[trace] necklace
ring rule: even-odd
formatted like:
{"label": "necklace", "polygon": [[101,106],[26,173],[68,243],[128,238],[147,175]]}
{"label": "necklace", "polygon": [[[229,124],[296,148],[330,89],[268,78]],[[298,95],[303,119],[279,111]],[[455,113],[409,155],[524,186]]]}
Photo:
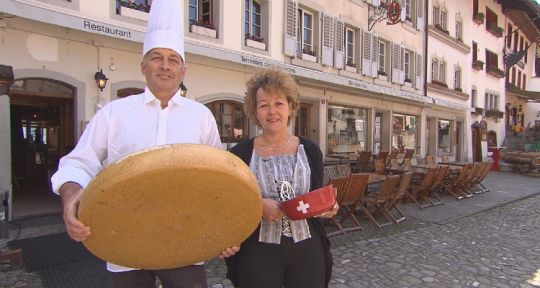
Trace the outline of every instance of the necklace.
{"label": "necklace", "polygon": [[288,137],[287,141],[282,145],[278,147],[272,147],[264,143],[264,142],[261,135],[259,138],[259,142],[262,147],[267,150],[272,151],[279,151],[283,150],[286,146],[288,146],[291,140],[291,134],[289,134]]}

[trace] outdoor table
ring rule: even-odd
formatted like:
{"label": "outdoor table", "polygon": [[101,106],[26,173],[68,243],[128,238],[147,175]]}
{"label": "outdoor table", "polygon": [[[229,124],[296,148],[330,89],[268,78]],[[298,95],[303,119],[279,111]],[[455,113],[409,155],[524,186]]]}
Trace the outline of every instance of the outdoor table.
{"label": "outdoor table", "polygon": [[468,164],[472,164],[471,163],[463,162],[439,162],[439,164],[444,165],[454,166],[458,166],[462,167]]}

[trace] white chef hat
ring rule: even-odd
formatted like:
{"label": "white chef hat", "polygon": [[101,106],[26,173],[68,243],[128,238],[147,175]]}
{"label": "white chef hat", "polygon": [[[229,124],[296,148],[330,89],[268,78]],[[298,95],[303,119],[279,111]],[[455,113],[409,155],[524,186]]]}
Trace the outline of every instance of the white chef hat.
{"label": "white chef hat", "polygon": [[151,7],[149,14],[147,29],[144,37],[143,54],[144,55],[154,48],[167,48],[176,51],[182,58],[185,62],[184,41],[184,19],[182,1],[180,0],[152,0]]}

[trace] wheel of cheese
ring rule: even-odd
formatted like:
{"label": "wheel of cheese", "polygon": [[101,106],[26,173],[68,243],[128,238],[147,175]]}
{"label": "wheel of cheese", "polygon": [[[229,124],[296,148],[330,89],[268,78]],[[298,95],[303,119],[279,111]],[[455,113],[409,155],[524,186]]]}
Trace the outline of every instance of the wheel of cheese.
{"label": "wheel of cheese", "polygon": [[256,228],[260,221],[262,213],[261,196],[257,180],[243,161],[231,153],[204,145],[184,144],[176,144],[159,147],[130,155],[102,170],[89,184],[82,195],[78,210],[78,219],[91,228],[91,235],[82,243],[97,257],[112,263],[128,267],[146,269],[167,269],[185,266],[215,257],[225,248],[240,245]]}

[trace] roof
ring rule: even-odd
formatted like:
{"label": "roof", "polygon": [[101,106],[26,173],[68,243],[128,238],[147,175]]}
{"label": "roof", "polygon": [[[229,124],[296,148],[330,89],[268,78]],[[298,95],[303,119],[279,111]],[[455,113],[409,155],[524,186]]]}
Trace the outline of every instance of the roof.
{"label": "roof", "polygon": [[[540,35],[540,5],[533,0],[496,0],[502,7],[503,11],[518,27],[522,27],[524,33],[531,39],[537,39]],[[531,19],[534,23],[534,28],[529,25],[524,25],[530,23]],[[522,17],[524,13],[526,17],[526,20]]]}

